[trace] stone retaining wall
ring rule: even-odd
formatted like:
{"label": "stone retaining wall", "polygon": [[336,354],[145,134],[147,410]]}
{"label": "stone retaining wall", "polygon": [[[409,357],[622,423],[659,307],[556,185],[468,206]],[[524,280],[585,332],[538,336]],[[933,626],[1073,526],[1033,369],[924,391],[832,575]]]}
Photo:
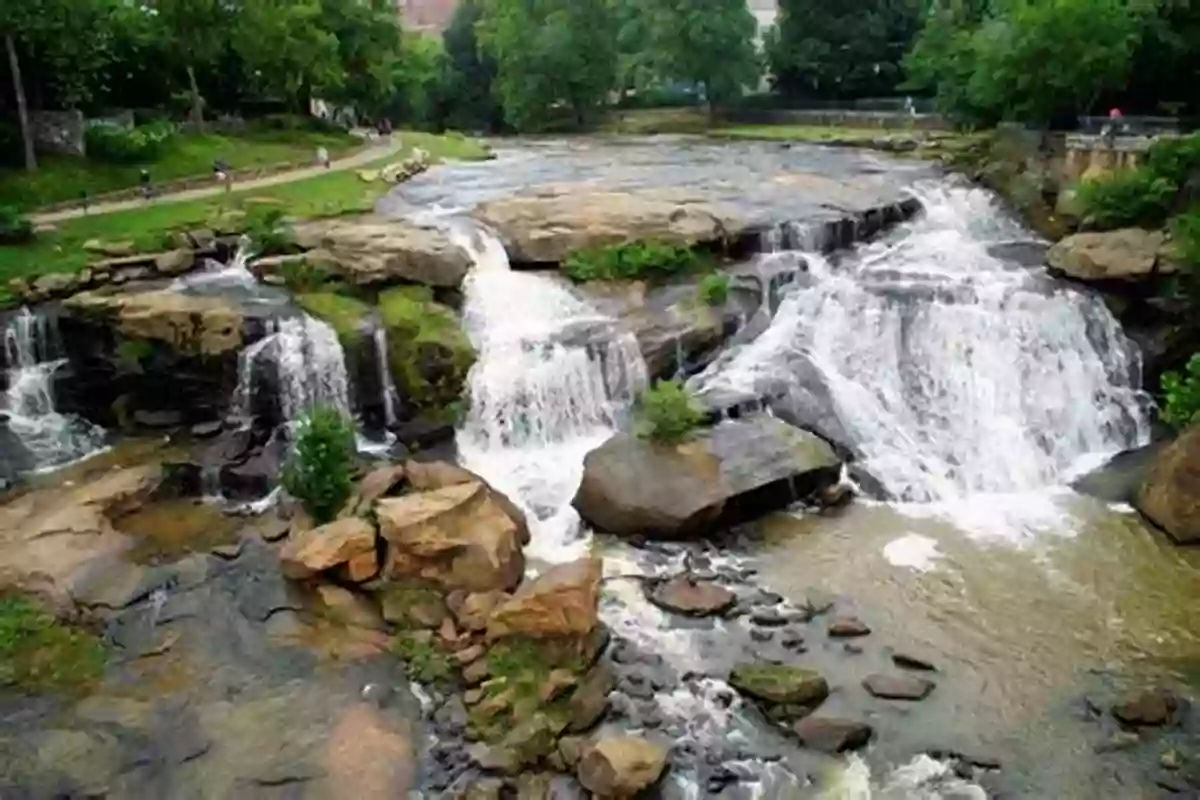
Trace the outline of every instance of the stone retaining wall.
{"label": "stone retaining wall", "polygon": [[744,109],[731,111],[725,115],[730,122],[749,124],[786,124],[859,128],[941,130],[950,127],[940,115],[924,113],[911,114],[903,111],[814,110],[763,109],[759,110]]}

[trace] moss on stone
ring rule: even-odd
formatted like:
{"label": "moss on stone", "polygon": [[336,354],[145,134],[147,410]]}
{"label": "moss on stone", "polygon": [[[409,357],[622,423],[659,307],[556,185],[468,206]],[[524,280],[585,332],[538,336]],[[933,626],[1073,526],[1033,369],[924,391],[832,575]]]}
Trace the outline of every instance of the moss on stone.
{"label": "moss on stone", "polygon": [[423,683],[444,683],[450,681],[455,675],[454,663],[451,656],[439,649],[435,643],[433,636],[427,632],[403,631],[394,638],[392,648],[395,653],[407,663],[411,677]]}
{"label": "moss on stone", "polygon": [[814,670],[788,665],[763,662],[738,664],[731,673],[729,683],[738,690],[757,699],[776,704],[805,705],[820,703],[828,694],[828,685],[824,678]]}
{"label": "moss on stone", "polygon": [[296,296],[297,303],[310,314],[328,323],[334,330],[342,341],[344,347],[349,340],[356,344],[363,337],[363,323],[371,315],[371,308],[367,303],[352,297],[331,291],[320,291],[300,294]]}
{"label": "moss on stone", "polygon": [[454,412],[456,402],[460,400],[469,370],[475,359],[475,352],[452,310],[434,301],[429,287],[405,286],[386,290],[379,295],[379,313],[388,333],[389,360],[393,379],[400,394],[424,417],[438,419]]}
{"label": "moss on stone", "polygon": [[104,667],[105,653],[99,640],[88,633],[62,624],[30,599],[17,595],[0,597],[0,688],[9,687],[31,692],[80,690],[99,679]]}

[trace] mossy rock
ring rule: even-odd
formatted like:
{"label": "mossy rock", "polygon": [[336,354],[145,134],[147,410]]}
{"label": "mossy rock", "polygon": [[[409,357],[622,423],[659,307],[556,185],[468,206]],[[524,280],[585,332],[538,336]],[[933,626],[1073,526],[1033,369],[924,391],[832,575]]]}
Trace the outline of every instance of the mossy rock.
{"label": "mossy rock", "polygon": [[434,419],[453,410],[462,396],[468,373],[476,358],[475,351],[451,309],[434,301],[432,291],[427,287],[409,286],[390,289],[381,293],[378,300],[379,313],[388,335],[389,361],[397,391],[416,411],[418,416]]}
{"label": "mossy rock", "polygon": [[84,689],[99,679],[104,669],[105,652],[99,640],[90,634],[63,624],[33,601],[20,595],[0,596],[0,690],[11,688],[26,692],[73,691]]}
{"label": "mossy rock", "polygon": [[814,705],[821,702],[828,696],[829,688],[824,678],[814,670],[782,664],[756,662],[740,664],[734,667],[729,680],[730,685],[751,697],[774,704],[799,705]]}
{"label": "mossy rock", "polygon": [[317,291],[295,295],[295,301],[308,313],[330,325],[334,330],[347,354],[357,353],[365,344],[368,336],[366,322],[373,312],[367,303],[352,297],[332,291]]}
{"label": "mossy rock", "polygon": [[427,684],[442,684],[453,680],[456,672],[455,663],[452,657],[438,646],[436,639],[430,631],[402,631],[393,640],[392,649],[406,663],[410,676],[414,679]]}

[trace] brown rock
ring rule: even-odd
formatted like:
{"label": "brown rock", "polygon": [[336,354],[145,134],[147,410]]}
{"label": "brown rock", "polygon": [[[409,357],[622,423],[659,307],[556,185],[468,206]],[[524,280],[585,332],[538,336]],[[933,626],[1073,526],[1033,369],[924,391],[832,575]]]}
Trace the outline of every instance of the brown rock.
{"label": "brown rock", "polygon": [[863,681],[864,688],[875,697],[883,699],[915,701],[923,700],[932,692],[936,685],[933,681],[918,677],[906,675],[894,675],[872,674]]}
{"label": "brown rock", "polygon": [[1152,464],[1135,502],[1139,510],[1152,522],[1163,530],[1178,544],[1200,544],[1200,425],[1194,425],[1185,431],[1159,454]]}
{"label": "brown rock", "polygon": [[329,618],[346,625],[374,630],[384,629],[385,624],[378,608],[365,596],[332,584],[319,584],[315,590]]}
{"label": "brown rock", "polygon": [[382,536],[390,543],[387,573],[390,577],[417,577],[435,582],[448,589],[462,588],[476,593],[515,587],[519,583],[524,567],[521,545],[522,528],[505,511],[483,484],[476,482],[380,500],[376,506]]}
{"label": "brown rock", "polygon": [[937,667],[929,660],[922,656],[906,652],[897,651],[892,654],[892,660],[895,665],[902,668],[907,669],[923,671],[937,671]]}
{"label": "brown rock", "polygon": [[579,736],[572,736],[568,735],[562,737],[558,743],[558,753],[563,763],[567,769],[573,770],[579,762],[587,745],[586,738]]}
{"label": "brown rock", "polygon": [[568,690],[576,686],[579,681],[578,676],[571,670],[559,668],[551,671],[538,687],[538,700],[544,704],[549,703],[559,698]]}
{"label": "brown rock", "polygon": [[294,237],[299,246],[308,250],[320,249],[326,260],[325,266],[357,286],[410,282],[437,287],[458,288],[471,265],[469,255],[452,243],[444,230],[432,225],[423,225],[392,217],[363,215],[352,217],[339,217],[302,223],[294,226]]}
{"label": "brown rock", "polygon": [[1142,690],[1127,694],[1115,703],[1112,708],[1113,717],[1128,725],[1142,727],[1156,727],[1165,725],[1169,722],[1178,706],[1178,699],[1172,694],[1163,690]]}
{"label": "brown rock", "polygon": [[648,597],[654,604],[671,611],[689,616],[701,617],[723,613],[734,605],[737,599],[734,593],[711,582],[698,582],[686,576],[681,576],[653,586],[648,593]]}
{"label": "brown rock", "polygon": [[325,570],[334,568],[366,555],[375,556],[376,534],[374,528],[366,521],[359,518],[348,518],[339,520],[309,531],[290,537],[279,553],[284,576],[296,580],[308,579]]}
{"label": "brown rock", "polygon": [[130,240],[124,240],[112,242],[108,242],[98,239],[89,239],[83,243],[82,247],[85,251],[110,257],[127,257],[133,255],[136,250],[134,242]]}
{"label": "brown rock", "polygon": [[552,567],[532,581],[524,582],[514,595],[493,612],[487,626],[488,639],[494,639],[513,635],[537,638],[575,637],[591,633],[597,627],[599,592],[603,563],[597,558],[586,558],[577,561]]}
{"label": "brown rock", "polygon": [[353,557],[340,567],[336,568],[336,572],[338,579],[348,582],[358,584],[368,582],[378,575],[380,567],[376,552],[373,550]]}
{"label": "brown rock", "polygon": [[453,609],[455,616],[461,627],[469,631],[478,632],[486,629],[488,620],[494,609],[509,598],[509,594],[499,591],[467,594],[458,607]]}
{"label": "brown rock", "polygon": [[358,484],[354,494],[340,516],[358,516],[365,513],[381,498],[391,493],[405,479],[405,469],[403,465],[393,465],[376,469],[367,474]]}
{"label": "brown rock", "polygon": [[155,269],[160,273],[167,275],[177,275],[192,269],[195,263],[195,256],[192,250],[180,248],[159,254],[154,258]]}
{"label": "brown rock", "polygon": [[407,467],[409,481],[413,490],[418,491],[430,491],[473,482],[479,482],[480,478],[469,471],[458,466],[444,462],[423,462],[409,461]]}
{"label": "brown rock", "polygon": [[640,737],[627,735],[606,736],[585,751],[578,765],[577,776],[581,784],[595,795],[604,798],[632,798],[656,784],[665,769],[667,752],[664,748]]}
{"label": "brown rock", "polygon": [[330,732],[325,745],[324,762],[330,785],[335,787],[339,796],[361,800],[388,800],[406,796],[413,784],[416,762],[408,731],[398,726],[380,712],[365,705],[356,705],[342,712]]}
{"label": "brown rock", "polygon": [[430,586],[410,583],[386,584],[380,592],[380,597],[384,619],[390,623],[404,629],[437,629],[447,617],[449,613],[441,596],[437,589]]}
{"label": "brown rock", "polygon": [[117,329],[126,336],[163,342],[182,354],[198,356],[216,356],[240,350],[243,343],[243,315],[241,310],[229,301],[221,298],[189,295],[167,290],[108,295],[89,292],[78,294],[64,302],[64,309],[75,315],[86,317],[97,315],[113,317]]}
{"label": "brown rock", "polygon": [[808,716],[795,723],[793,729],[803,746],[828,754],[835,754],[858,749],[868,744],[873,735],[873,728],[865,723],[847,719],[827,717]]}
{"label": "brown rock", "polygon": [[486,648],[481,644],[476,644],[465,648],[454,653],[454,658],[459,664],[464,666],[479,660],[486,655]]}
{"label": "brown rock", "polygon": [[871,629],[864,623],[856,617],[844,616],[836,618],[829,623],[827,630],[829,636],[837,638],[847,638],[865,636],[871,634]]}
{"label": "brown rock", "polygon": [[1158,275],[1177,271],[1177,265],[1169,258],[1163,231],[1151,231],[1138,228],[1129,228],[1111,231],[1078,233],[1063,239],[1049,249],[1046,260],[1052,270],[1078,280],[1129,281],[1144,280]]}

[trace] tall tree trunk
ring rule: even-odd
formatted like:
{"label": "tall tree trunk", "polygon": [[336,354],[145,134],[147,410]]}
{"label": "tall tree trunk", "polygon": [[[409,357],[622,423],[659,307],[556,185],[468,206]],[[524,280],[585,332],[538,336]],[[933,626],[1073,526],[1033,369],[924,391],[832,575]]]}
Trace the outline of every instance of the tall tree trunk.
{"label": "tall tree trunk", "polygon": [[5,34],[5,44],[14,87],[23,142],[26,169],[30,171],[36,171],[38,167],[35,153],[33,136],[29,120],[26,100],[14,38],[11,34]]}
{"label": "tall tree trunk", "polygon": [[196,78],[194,68],[189,64],[186,69],[189,82],[189,88],[191,96],[191,102],[190,119],[197,132],[203,132],[204,128],[203,101]]}

